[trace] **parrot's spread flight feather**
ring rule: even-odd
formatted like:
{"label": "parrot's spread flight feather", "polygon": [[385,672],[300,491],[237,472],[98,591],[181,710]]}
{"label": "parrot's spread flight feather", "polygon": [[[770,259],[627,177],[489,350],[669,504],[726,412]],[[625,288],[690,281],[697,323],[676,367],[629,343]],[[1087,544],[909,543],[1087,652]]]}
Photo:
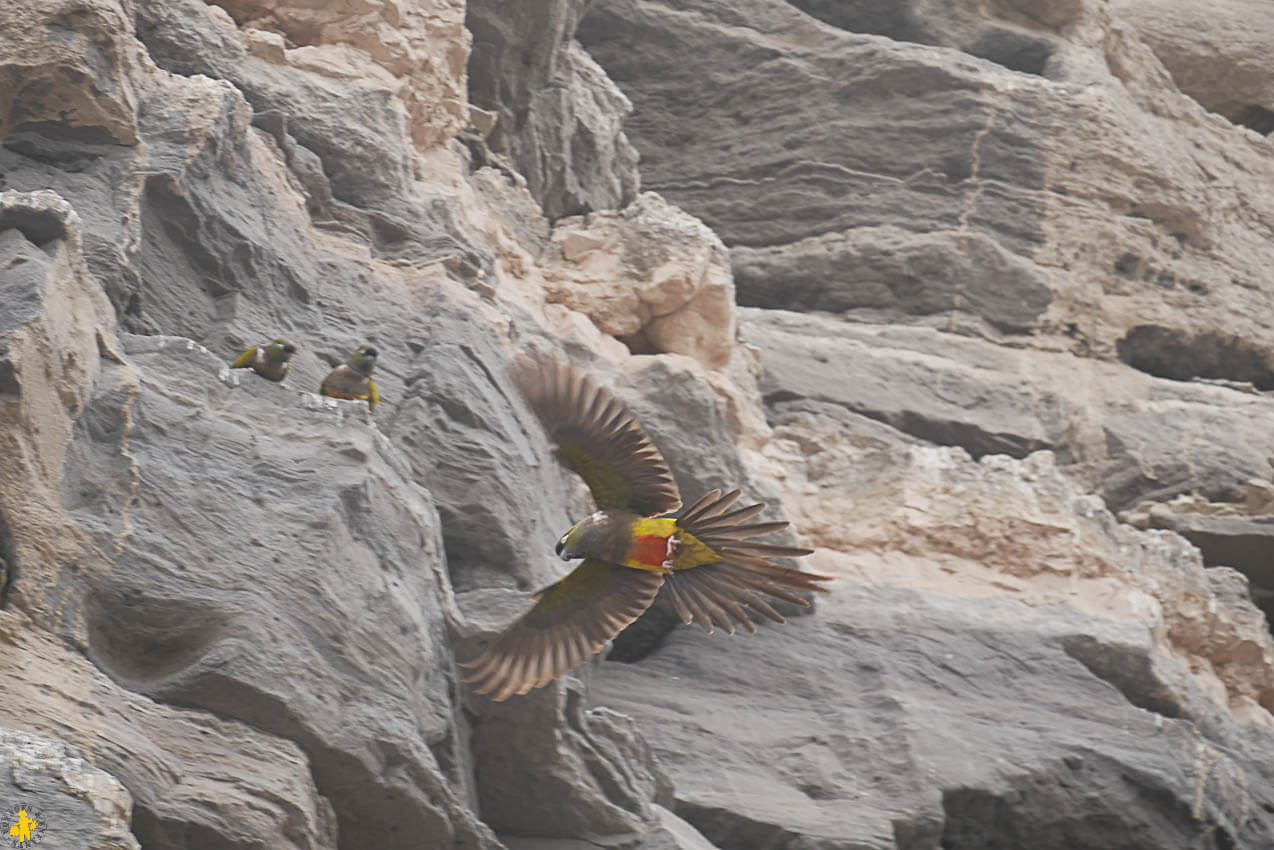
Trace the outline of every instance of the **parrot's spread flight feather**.
{"label": "parrot's spread flight feather", "polygon": [[682,504],[677,486],[665,461],[626,406],[569,364],[540,363],[525,369],[520,382],[528,400],[556,443],[558,459],[583,478],[599,508],[622,508],[646,516],[666,513],[677,509]]}
{"label": "parrot's spread flight feather", "polygon": [[545,589],[534,607],[495,641],[478,660],[466,666],[472,668],[465,681],[473,683],[478,693],[492,692],[492,698],[498,701],[543,685],[583,663],[648,608],[665,580],[661,574],[624,567],[593,559],[584,559],[569,575]]}
{"label": "parrot's spread flight feather", "polygon": [[663,458],[624,404],[568,364],[540,363],[523,371],[521,384],[531,404],[558,445],[558,459],[584,478],[601,510],[573,526],[557,543],[558,553],[565,559],[584,558],[570,574],[539,592],[536,604],[471,662],[461,662],[477,694],[490,694],[497,701],[538,688],[585,662],[652,605],[661,589],[684,623],[696,622],[710,633],[716,625],[733,634],[736,624],[755,633],[754,615],[785,623],[769,599],[809,606],[804,592],[827,590],[819,584],[830,579],[775,563],[768,558],[810,555],[810,549],[754,542],[752,538],[786,528],[787,522],[748,523],[764,510],[764,503],[731,509],[741,492],[710,491],[674,519],[660,516],[681,505],[677,487]]}

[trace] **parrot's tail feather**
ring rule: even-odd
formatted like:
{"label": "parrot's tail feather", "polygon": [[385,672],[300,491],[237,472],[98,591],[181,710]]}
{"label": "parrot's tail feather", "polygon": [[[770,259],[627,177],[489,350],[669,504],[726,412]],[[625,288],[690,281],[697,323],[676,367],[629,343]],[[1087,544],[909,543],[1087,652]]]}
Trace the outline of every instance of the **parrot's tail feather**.
{"label": "parrot's tail feather", "polygon": [[708,533],[718,539],[741,540],[782,530],[788,526],[787,521],[778,521],[735,527],[726,527],[722,529],[711,529]]}
{"label": "parrot's tail feather", "polygon": [[692,504],[677,520],[677,525],[719,555],[721,560],[674,571],[666,576],[667,595],[683,622],[695,622],[709,632],[716,625],[733,632],[735,622],[752,633],[756,628],[751,616],[760,616],[777,623],[785,623],[785,618],[770,602],[774,600],[808,608],[810,603],[806,596],[810,591],[829,592],[821,584],[831,578],[774,562],[769,558],[798,557],[813,553],[807,548],[750,541],[750,538],[779,531],[789,526],[786,522],[745,523],[759,515],[766,505],[759,503],[729,510],[741,493],[737,489],[723,495],[717,490],[713,490]]}
{"label": "parrot's tail feather", "polygon": [[748,542],[728,542],[721,547],[721,551],[728,551],[772,557],[799,557],[812,554],[813,550],[807,548]]}
{"label": "parrot's tail feather", "polygon": [[680,517],[680,522],[692,522],[699,519],[699,515],[705,507],[714,502],[722,495],[720,489],[714,489],[707,492],[688,508],[683,511]]}
{"label": "parrot's tail feather", "polygon": [[711,518],[702,518],[698,521],[706,528],[710,528],[719,526],[725,528],[735,527],[761,513],[766,507],[766,503],[757,503],[752,505],[730,511]]}

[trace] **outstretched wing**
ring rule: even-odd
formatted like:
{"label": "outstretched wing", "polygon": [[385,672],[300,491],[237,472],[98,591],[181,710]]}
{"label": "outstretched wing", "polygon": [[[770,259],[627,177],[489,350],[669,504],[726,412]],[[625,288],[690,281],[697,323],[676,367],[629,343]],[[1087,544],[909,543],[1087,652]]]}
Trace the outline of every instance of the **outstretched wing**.
{"label": "outstretched wing", "polygon": [[232,364],[231,368],[249,368],[252,366],[258,351],[258,346],[252,345],[243,351]]}
{"label": "outstretched wing", "polygon": [[674,571],[666,577],[666,593],[684,624],[695,622],[710,634],[716,624],[733,635],[735,622],[753,634],[757,630],[749,615],[749,610],[781,624],[786,620],[770,603],[767,597],[809,607],[809,601],[797,592],[829,592],[819,582],[829,581],[830,577],[802,571],[770,561],[769,557],[797,557],[810,554],[814,550],[750,541],[750,538],[780,530],[788,526],[787,522],[744,524],[765,509],[764,502],[733,510],[728,510],[740,495],[738,489],[724,495],[713,489],[678,517],[677,525],[714,551],[721,560]]}
{"label": "outstretched wing", "polygon": [[473,684],[477,694],[491,693],[496,702],[541,686],[582,664],[646,610],[655,599],[664,576],[648,571],[631,569],[594,559],[585,559],[568,575],[540,592],[537,604],[473,661],[461,663],[471,671],[463,679]]}
{"label": "outstretched wing", "polygon": [[519,377],[521,388],[557,446],[558,459],[583,478],[599,508],[621,508],[647,516],[663,514],[677,509],[681,504],[678,488],[666,463],[628,408],[611,394],[569,363],[540,360],[523,368]]}

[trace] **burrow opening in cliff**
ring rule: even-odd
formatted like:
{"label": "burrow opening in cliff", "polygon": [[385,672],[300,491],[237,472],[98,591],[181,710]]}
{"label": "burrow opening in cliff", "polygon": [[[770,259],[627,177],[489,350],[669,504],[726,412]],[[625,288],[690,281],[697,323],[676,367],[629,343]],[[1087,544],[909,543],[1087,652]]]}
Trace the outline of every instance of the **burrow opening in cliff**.
{"label": "burrow opening in cliff", "polygon": [[[1011,791],[1005,793],[977,787],[947,788],[942,791],[943,826],[939,846],[943,850],[985,850],[989,848],[1030,847],[1034,850],[1068,850],[1077,846],[1094,850],[1155,850],[1167,846],[1179,846],[1178,838],[1195,834],[1199,828],[1189,806],[1151,776],[1129,768],[1115,759],[1090,751],[1072,752],[1040,772],[1013,777]],[[1224,824],[1217,824],[1206,847],[1216,850],[1232,850],[1238,845]],[[1149,802],[1156,817],[1149,823],[1139,816]],[[1101,788],[1103,793],[1077,794],[1075,788]]]}
{"label": "burrow opening in cliff", "polygon": [[1262,135],[1269,135],[1274,132],[1274,111],[1258,105],[1253,104],[1244,107],[1231,119],[1233,123],[1246,127]]}
{"label": "burrow opening in cliff", "polygon": [[15,542],[11,536],[6,518],[3,512],[0,512],[0,610],[6,609],[10,591],[17,577],[17,569],[15,557]]}
{"label": "burrow opening in cliff", "polygon": [[1249,596],[1253,603],[1264,612],[1270,632],[1274,636],[1274,565],[1269,558],[1270,536],[1263,527],[1263,518],[1254,518],[1249,525],[1241,525],[1245,520],[1239,520],[1233,527],[1227,528],[1223,522],[1214,527],[1192,527],[1188,525],[1171,528],[1199,549],[1205,567],[1227,567],[1237,570],[1247,577]]}
{"label": "burrow opening in cliff", "polygon": [[987,22],[972,40],[955,43],[946,31],[947,22],[928,20],[913,8],[914,4],[895,0],[787,0],[791,5],[808,15],[834,27],[848,32],[883,36],[898,41],[952,48],[995,63],[1010,70],[1035,75],[1043,75],[1056,46],[1047,38],[1007,26]]}
{"label": "burrow opening in cliff", "polygon": [[1259,391],[1274,390],[1274,358],[1269,351],[1257,347],[1248,341],[1231,335],[1210,331],[1192,335],[1182,330],[1149,325],[1133,327],[1116,344],[1119,359],[1134,368],[1160,378],[1185,381],[1197,378],[1216,379],[1250,383]]}

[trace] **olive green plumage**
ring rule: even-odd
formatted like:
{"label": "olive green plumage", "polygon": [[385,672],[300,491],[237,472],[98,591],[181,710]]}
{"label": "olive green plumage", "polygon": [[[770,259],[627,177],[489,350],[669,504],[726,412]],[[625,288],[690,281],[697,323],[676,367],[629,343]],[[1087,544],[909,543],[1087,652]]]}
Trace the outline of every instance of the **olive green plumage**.
{"label": "olive green plumage", "polygon": [[373,411],[379,400],[379,394],[372,376],[376,366],[379,351],[372,345],[365,344],[359,346],[351,355],[345,364],[337,366],[324,377],[320,385],[320,393],[325,396],[351,400],[364,400],[368,402],[369,410]]}
{"label": "olive green plumage", "polygon": [[257,374],[271,381],[280,382],[288,375],[291,367],[290,360],[295,353],[296,347],[290,340],[280,337],[269,342],[250,346],[242,352],[232,364],[232,368],[250,368]]}
{"label": "olive green plumage", "polygon": [[476,692],[499,701],[544,685],[584,662],[641,615],[662,592],[684,623],[695,622],[710,633],[716,625],[733,634],[736,623],[755,633],[751,616],[760,615],[781,624],[785,619],[765,597],[808,606],[801,592],[827,590],[819,584],[829,578],[774,563],[768,558],[810,555],[810,549],[752,542],[750,538],[785,528],[788,522],[747,523],[764,509],[764,503],[730,510],[740,492],[710,491],[675,518],[661,516],[682,506],[678,488],[664,459],[627,407],[569,364],[538,362],[524,369],[518,383],[554,441],[557,458],[584,479],[600,509],[571,527],[556,544],[562,559],[583,559],[571,573],[535,594],[536,604],[472,661],[462,663]]}

